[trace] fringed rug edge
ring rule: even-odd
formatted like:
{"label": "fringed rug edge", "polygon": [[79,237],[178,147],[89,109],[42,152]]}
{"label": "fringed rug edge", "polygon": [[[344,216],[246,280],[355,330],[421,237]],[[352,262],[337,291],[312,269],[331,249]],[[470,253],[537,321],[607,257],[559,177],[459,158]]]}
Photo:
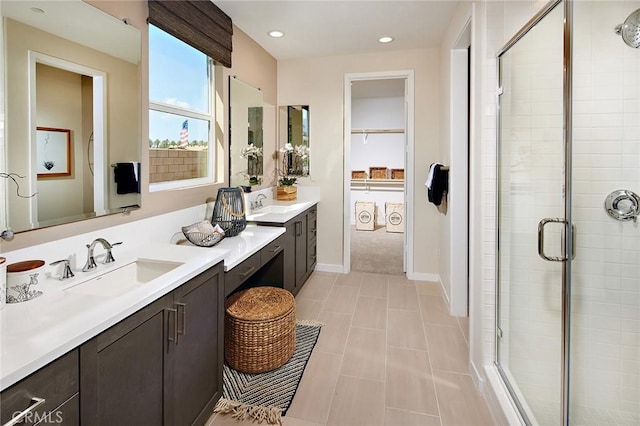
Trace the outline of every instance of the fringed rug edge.
{"label": "fringed rug edge", "polygon": [[216,404],[213,411],[214,413],[225,414],[230,414],[232,418],[240,421],[250,419],[259,423],[265,421],[269,424],[274,425],[282,425],[282,409],[278,407],[268,406],[260,406],[248,404],[242,402],[221,398]]}
{"label": "fringed rug edge", "polygon": [[321,327],[325,325],[323,322],[314,320],[297,320],[296,323],[297,325],[315,327]]}

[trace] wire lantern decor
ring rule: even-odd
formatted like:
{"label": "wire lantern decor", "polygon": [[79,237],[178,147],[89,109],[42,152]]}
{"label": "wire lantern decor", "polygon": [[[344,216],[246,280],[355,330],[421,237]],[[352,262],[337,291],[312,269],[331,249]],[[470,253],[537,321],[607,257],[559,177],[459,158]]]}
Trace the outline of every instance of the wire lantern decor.
{"label": "wire lantern decor", "polygon": [[237,235],[245,229],[247,224],[245,206],[243,194],[243,190],[239,187],[232,187],[228,188],[219,188],[216,199],[211,220],[211,224],[218,224],[224,231],[226,237],[232,237]]}

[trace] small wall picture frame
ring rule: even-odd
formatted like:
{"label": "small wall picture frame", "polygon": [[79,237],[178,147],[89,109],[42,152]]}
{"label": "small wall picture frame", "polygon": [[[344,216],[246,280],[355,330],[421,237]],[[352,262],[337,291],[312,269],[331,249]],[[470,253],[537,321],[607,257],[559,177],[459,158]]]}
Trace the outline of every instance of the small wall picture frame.
{"label": "small wall picture frame", "polygon": [[71,130],[67,129],[44,127],[37,127],[37,147],[36,151],[37,165],[36,169],[38,178],[45,178],[71,176],[72,171],[71,166]]}

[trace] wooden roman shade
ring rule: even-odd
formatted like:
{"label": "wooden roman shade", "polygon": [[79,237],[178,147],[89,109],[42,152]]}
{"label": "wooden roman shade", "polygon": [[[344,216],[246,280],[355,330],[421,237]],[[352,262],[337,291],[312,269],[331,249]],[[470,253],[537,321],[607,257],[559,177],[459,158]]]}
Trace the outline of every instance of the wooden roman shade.
{"label": "wooden roman shade", "polygon": [[148,0],[149,14],[148,22],[199,50],[226,67],[231,67],[232,59],[232,39],[233,31],[231,18],[222,11],[210,0]]}

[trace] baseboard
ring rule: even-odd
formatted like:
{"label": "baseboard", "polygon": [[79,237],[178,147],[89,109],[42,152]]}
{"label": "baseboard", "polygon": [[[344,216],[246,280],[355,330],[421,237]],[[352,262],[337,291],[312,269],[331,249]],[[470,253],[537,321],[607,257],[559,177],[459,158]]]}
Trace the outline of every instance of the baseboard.
{"label": "baseboard", "polygon": [[317,263],[315,267],[315,270],[321,272],[329,272],[340,273],[344,273],[343,265],[331,264],[325,264]]}
{"label": "baseboard", "polygon": [[439,274],[421,273],[414,272],[412,273],[407,273],[407,278],[413,280],[423,281],[436,282],[440,282],[440,278]]}
{"label": "baseboard", "polygon": [[441,277],[439,277],[438,282],[439,282],[442,294],[445,300],[445,303],[447,307],[447,309],[450,315],[454,315],[451,312],[451,302],[450,295],[446,290],[442,281]]}
{"label": "baseboard", "polygon": [[484,369],[487,381],[484,394],[490,410],[497,425],[513,426],[514,425],[525,425],[504,385],[503,385],[495,366],[491,365],[486,365]]}
{"label": "baseboard", "polygon": [[486,389],[486,381],[477,369],[475,363],[471,362],[470,363],[470,369],[471,377],[476,387],[480,393],[484,394]]}

